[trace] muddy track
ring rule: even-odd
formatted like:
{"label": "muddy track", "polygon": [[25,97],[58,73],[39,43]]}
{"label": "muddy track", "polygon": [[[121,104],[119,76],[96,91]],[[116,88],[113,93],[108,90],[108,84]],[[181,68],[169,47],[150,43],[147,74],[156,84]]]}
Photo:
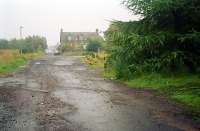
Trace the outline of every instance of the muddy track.
{"label": "muddy track", "polygon": [[181,115],[181,108],[177,107],[162,100],[157,100],[151,91],[147,91],[139,89],[130,89],[125,86],[100,77],[94,70],[89,69],[86,65],[80,64],[80,57],[69,57],[65,58],[60,56],[45,56],[45,57],[38,59],[32,61],[28,67],[12,76],[5,78],[0,78],[0,130],[5,131],[180,131],[184,130],[189,131],[194,131],[198,130],[198,125]]}

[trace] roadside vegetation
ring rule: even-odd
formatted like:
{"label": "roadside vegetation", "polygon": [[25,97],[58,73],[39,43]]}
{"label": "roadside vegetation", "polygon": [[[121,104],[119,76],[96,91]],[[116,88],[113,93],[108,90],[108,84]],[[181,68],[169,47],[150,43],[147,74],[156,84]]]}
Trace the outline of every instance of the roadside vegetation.
{"label": "roadside vegetation", "polygon": [[47,47],[47,43],[46,38],[38,36],[30,36],[23,39],[12,39],[10,40],[0,39],[0,49],[16,49],[20,51],[20,53],[31,53],[39,51],[44,51]]}
{"label": "roadside vegetation", "polygon": [[94,37],[96,38],[92,38],[88,40],[88,44],[86,46],[86,51],[92,53],[97,52],[105,48],[105,42],[102,37]]}
{"label": "roadside vegetation", "polygon": [[131,87],[152,89],[158,91],[160,95],[164,96],[173,101],[184,104],[187,109],[191,112],[199,112],[192,117],[199,120],[200,114],[200,46],[200,0],[126,0],[122,3],[135,14],[141,18],[137,21],[124,22],[120,21],[113,21],[106,33],[105,32],[106,46],[105,50],[107,55],[103,59],[98,55],[102,53],[95,53],[89,56],[86,56],[85,61],[94,67],[102,68],[104,71],[104,75],[113,79],[124,82]]}
{"label": "roadside vegetation", "polygon": [[46,39],[42,37],[36,36],[32,36],[34,37],[28,37],[24,39],[16,40],[18,39],[8,40],[0,39],[0,75],[6,75],[8,74],[16,71],[25,65],[28,64],[31,59],[41,56],[45,54],[44,51],[47,47]]}

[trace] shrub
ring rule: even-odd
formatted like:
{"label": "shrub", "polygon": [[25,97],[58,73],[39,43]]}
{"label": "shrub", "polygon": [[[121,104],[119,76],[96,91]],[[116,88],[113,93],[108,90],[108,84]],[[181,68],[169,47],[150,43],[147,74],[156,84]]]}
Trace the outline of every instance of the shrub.
{"label": "shrub", "polygon": [[98,37],[99,38],[92,38],[88,40],[88,43],[86,47],[86,51],[89,52],[96,52],[100,49],[102,48],[103,43],[103,39]]}
{"label": "shrub", "polygon": [[200,25],[198,24],[200,19],[200,0],[132,0],[125,0],[124,3],[126,6],[136,14],[141,16],[141,20],[137,21],[124,22],[118,21],[113,21],[106,33],[106,40],[109,45],[109,51],[108,49],[110,55],[108,59],[108,67],[114,70],[119,77],[117,78],[125,78],[131,74],[132,75],[138,73],[150,73],[154,72],[163,73],[175,73],[184,72],[197,73],[199,69],[200,65]]}

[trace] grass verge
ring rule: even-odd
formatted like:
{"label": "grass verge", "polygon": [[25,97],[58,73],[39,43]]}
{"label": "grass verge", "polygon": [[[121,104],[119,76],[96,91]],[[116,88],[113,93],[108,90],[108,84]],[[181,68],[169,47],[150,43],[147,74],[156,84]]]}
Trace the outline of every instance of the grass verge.
{"label": "grass verge", "polygon": [[17,70],[18,68],[19,70],[19,66],[20,67],[27,64],[28,62],[28,60],[22,57],[23,58],[18,58],[9,63],[2,65],[0,65],[0,75],[5,75],[12,72]]}
{"label": "grass verge", "polygon": [[188,74],[177,76],[164,76],[160,74],[154,74],[156,73],[152,74],[144,74],[133,79],[129,81],[124,81],[128,86],[132,87],[143,88],[154,89],[159,91],[160,95],[168,97],[170,100],[182,103],[187,105],[193,109],[200,111],[200,79],[198,75],[188,75]]}
{"label": "grass verge", "polygon": [[0,76],[3,76],[9,74],[18,70],[25,65],[28,64],[31,59],[42,56],[43,55],[45,54],[42,52],[37,52],[25,54],[21,54],[15,50],[16,51],[10,50],[1,50],[0,53],[1,54],[0,61]]}

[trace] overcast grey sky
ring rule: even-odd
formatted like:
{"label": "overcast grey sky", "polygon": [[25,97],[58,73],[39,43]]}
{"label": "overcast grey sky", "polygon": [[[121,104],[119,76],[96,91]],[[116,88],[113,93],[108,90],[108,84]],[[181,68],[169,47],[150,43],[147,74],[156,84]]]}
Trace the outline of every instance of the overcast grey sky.
{"label": "overcast grey sky", "polygon": [[19,38],[19,26],[24,26],[23,32],[23,36],[34,35],[41,35],[47,38],[48,44],[52,45],[56,44],[59,40],[59,34],[61,27],[65,31],[69,32],[71,31],[75,32],[80,31],[93,31],[97,28],[100,30],[106,30],[108,27],[110,22],[109,21],[114,19],[119,20],[127,21],[137,19],[133,14],[120,4],[122,0],[0,0],[0,38],[4,38],[8,39],[13,38]]}

